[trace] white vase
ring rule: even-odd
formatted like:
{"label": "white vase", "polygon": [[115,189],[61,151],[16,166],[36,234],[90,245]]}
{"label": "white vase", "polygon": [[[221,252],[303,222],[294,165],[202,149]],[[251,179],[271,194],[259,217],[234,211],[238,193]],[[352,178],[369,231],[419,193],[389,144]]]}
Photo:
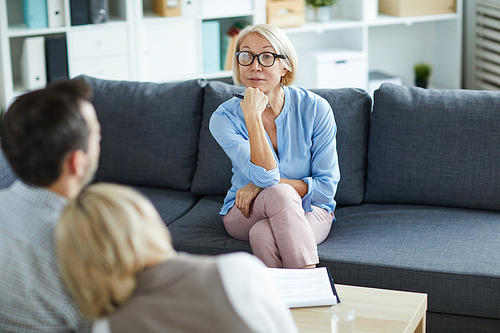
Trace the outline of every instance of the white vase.
{"label": "white vase", "polygon": [[315,11],[316,21],[319,22],[327,22],[331,21],[332,13],[332,6],[321,6],[319,7],[315,7]]}

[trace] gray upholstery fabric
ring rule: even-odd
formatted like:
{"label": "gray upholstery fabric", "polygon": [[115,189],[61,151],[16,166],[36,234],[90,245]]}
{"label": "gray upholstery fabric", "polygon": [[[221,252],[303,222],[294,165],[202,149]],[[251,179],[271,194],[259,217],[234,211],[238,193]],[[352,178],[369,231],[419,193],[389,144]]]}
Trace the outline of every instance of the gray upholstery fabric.
{"label": "gray upholstery fabric", "polygon": [[349,89],[331,89],[311,90],[326,99],[332,107],[337,126],[337,151],[341,176],[335,199],[339,205],[352,205],[359,204],[363,201],[366,179],[368,136],[370,123],[371,103],[371,98],[364,90],[347,88]]}
{"label": "gray upholstery fabric", "polygon": [[[323,97],[331,104],[337,124],[337,141],[341,178],[336,197],[337,203],[345,205],[361,203],[363,199],[366,176],[367,142],[371,105],[371,99],[366,92],[356,89],[339,89],[337,90],[314,90],[312,91]],[[205,95],[202,125],[200,135],[199,158],[193,181],[192,190],[195,194],[225,195],[231,184],[231,162],[209,132],[208,123],[211,115],[221,103],[231,98],[233,93],[243,91],[244,87],[237,87],[219,82],[209,82],[205,88]]]}
{"label": "gray upholstery fabric", "polygon": [[483,209],[500,210],[500,107],[500,92],[456,90],[432,90],[388,84],[384,84],[375,94],[375,99],[369,138],[367,181],[365,202],[426,204]]}
{"label": "gray upholstery fabric", "polygon": [[146,186],[135,186],[135,188],[149,198],[159,213],[163,221],[167,226],[177,219],[184,215],[199,201],[200,197],[191,193],[190,191],[186,191],[172,190],[163,188]]}
{"label": "gray upholstery fabric", "polygon": [[225,253],[243,251],[251,253],[249,242],[237,240],[229,236],[225,230],[221,217],[218,214],[222,205],[223,200],[223,196],[205,196],[185,215],[168,226],[171,233],[174,247],[178,251],[184,251],[197,254],[209,254],[213,255]]}
{"label": "gray upholstery fabric", "polygon": [[359,206],[344,207],[337,209],[335,222],[329,236],[318,248],[321,264],[330,267],[335,282],[339,283],[428,293],[428,311],[500,319],[500,303],[496,291],[500,290],[500,264],[498,257],[500,246],[498,239],[500,232],[500,218],[499,213],[479,210],[416,205],[363,204]]}
{"label": "gray upholstery fabric", "polygon": [[17,177],[16,177],[7,160],[1,148],[0,149],[0,189],[8,187],[14,182]]}
{"label": "gray upholstery fabric", "polygon": [[452,315],[440,313],[427,312],[427,333],[472,333],[470,332],[479,333],[498,333],[500,329],[500,320],[494,319],[476,317]]}
{"label": "gray upholstery fabric", "polygon": [[134,82],[102,80],[83,76],[95,88],[93,101],[102,129],[101,154],[99,169],[96,176],[98,180],[140,185],[149,185],[184,190],[190,187],[197,160],[199,131],[201,122],[203,99],[203,87],[206,82],[202,80],[192,80],[179,83],[166,83],[160,84],[145,82]]}
{"label": "gray upholstery fabric", "polygon": [[232,169],[232,165],[230,160],[211,134],[209,130],[209,123],[211,115],[217,108],[222,103],[233,97],[233,93],[240,93],[244,91],[244,87],[240,87],[216,81],[212,81],[207,84],[204,89],[204,94],[203,117],[201,125],[197,167],[195,171],[191,191],[196,194],[207,195],[225,195],[231,186]]}

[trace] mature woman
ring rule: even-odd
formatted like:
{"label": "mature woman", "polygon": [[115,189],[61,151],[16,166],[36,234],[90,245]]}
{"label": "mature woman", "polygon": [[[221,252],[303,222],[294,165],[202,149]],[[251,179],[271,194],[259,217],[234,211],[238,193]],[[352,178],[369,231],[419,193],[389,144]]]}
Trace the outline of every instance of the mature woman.
{"label": "mature woman", "polygon": [[232,161],[233,169],[232,186],[228,192],[220,213],[227,231],[232,237],[250,242],[253,253],[268,266],[292,268],[313,267],[318,263],[317,245],[327,237],[334,219],[335,202],[334,197],[340,176],[336,148],[336,126],[331,108],[328,102],[314,93],[292,85],[297,75],[297,58],[294,49],[286,35],[278,28],[270,25],[261,24],[245,28],[239,35],[236,45],[236,54],[233,65],[233,79],[235,83],[246,87],[243,99],[233,98],[221,104],[211,117],[210,131]]}
{"label": "mature woman", "polygon": [[56,244],[64,278],[83,314],[93,319],[107,317],[95,324],[92,332],[297,332],[290,310],[286,307],[262,269],[264,265],[256,258],[248,254],[239,253],[214,257],[207,257],[176,253],[171,244],[169,233],[152,204],[144,197],[130,188],[118,185],[99,184],[90,186],[68,205],[56,229]]}

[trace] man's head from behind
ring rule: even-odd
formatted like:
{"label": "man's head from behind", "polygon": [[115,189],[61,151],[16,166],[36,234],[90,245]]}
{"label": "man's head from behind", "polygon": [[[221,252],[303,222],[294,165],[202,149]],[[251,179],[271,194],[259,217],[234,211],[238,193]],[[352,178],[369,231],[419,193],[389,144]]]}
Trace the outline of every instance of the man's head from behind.
{"label": "man's head from behind", "polygon": [[[67,168],[66,163],[68,159],[80,169],[79,176],[82,184],[90,181],[97,167],[99,152],[100,130],[95,111],[90,101],[92,94],[92,88],[82,79],[58,81],[44,89],[31,92],[21,96],[13,102],[5,114],[2,124],[2,148],[14,171],[21,180],[30,185],[42,187],[47,187],[57,182]],[[76,155],[75,162],[71,159]]]}

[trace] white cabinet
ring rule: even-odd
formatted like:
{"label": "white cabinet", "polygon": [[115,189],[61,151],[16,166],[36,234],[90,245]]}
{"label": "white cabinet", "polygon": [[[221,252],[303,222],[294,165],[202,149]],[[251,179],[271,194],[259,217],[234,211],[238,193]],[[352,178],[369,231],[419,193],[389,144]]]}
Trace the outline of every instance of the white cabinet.
{"label": "white cabinet", "polygon": [[132,79],[132,64],[129,55],[129,40],[127,32],[127,27],[124,25],[100,25],[99,27],[88,29],[88,27],[77,29],[69,35],[68,41],[69,71],[70,78],[83,74],[100,78],[119,80],[123,80]]}
{"label": "white cabinet", "polygon": [[157,22],[142,26],[142,53],[140,60],[142,66],[141,75],[141,79],[149,81],[167,81],[180,80],[197,76],[199,74],[198,57],[199,52],[196,37],[197,25],[195,20],[189,19],[185,20],[176,20],[164,22]]}

